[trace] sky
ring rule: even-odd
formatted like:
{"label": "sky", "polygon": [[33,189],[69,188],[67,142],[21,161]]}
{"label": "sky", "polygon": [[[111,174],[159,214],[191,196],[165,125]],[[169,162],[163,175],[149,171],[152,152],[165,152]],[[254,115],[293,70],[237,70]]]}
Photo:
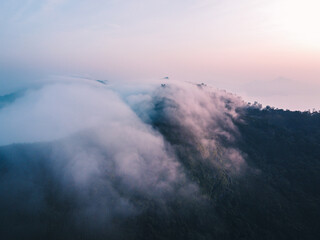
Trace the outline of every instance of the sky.
{"label": "sky", "polygon": [[294,110],[320,109],[320,39],[319,16],[320,2],[315,0],[232,0],[142,0],[138,1],[108,0],[12,0],[0,2],[0,95],[5,94],[27,85],[30,81],[42,79],[52,75],[80,75],[113,81],[153,81],[168,76],[172,79],[180,81],[203,82],[240,95],[247,101],[257,101],[265,105]]}

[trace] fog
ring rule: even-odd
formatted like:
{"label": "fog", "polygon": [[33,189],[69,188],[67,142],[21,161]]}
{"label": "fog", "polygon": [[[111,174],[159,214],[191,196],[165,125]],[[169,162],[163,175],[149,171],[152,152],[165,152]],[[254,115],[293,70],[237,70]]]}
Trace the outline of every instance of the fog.
{"label": "fog", "polygon": [[[158,114],[177,130],[185,133],[186,140],[195,145],[201,153],[201,160],[213,167],[221,166],[234,174],[240,174],[246,164],[241,152],[231,147],[222,148],[223,162],[217,162],[210,154],[223,145],[219,142],[221,137],[231,142],[239,134],[233,122],[237,117],[236,109],[246,105],[240,98],[206,86],[180,82],[169,82],[165,79],[156,84],[114,84],[110,82],[78,77],[50,77],[50,81],[44,81],[39,85],[30,85],[14,98],[2,97],[2,107],[0,111],[0,143],[3,149],[5,170],[2,174],[1,190],[7,194],[2,198],[2,206],[11,210],[2,214],[15,222],[16,215],[45,214],[52,207],[48,201],[48,197],[55,205],[67,201],[73,210],[63,217],[73,229],[83,228],[90,233],[93,228],[95,233],[107,231],[106,227],[117,219],[124,219],[141,214],[144,210],[133,199],[149,199],[165,209],[167,204],[177,198],[187,202],[201,202],[206,205],[206,197],[200,193],[199,186],[188,178],[188,174],[178,157],[175,148],[154,124]],[[158,101],[164,101],[162,110],[156,107]],[[26,195],[23,201],[18,200],[22,190]],[[16,202],[13,210],[9,205],[12,201]],[[14,156],[7,155],[14,150]],[[40,222],[38,227],[42,229]]]}

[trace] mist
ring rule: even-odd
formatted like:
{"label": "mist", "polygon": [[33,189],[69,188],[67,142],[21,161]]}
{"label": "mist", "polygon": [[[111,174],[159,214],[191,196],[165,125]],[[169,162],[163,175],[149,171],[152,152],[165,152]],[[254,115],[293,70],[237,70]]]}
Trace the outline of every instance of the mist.
{"label": "mist", "polygon": [[0,3],[0,239],[10,240],[19,239],[139,240],[250,239],[320,239],[320,192],[317,187],[320,183],[320,100],[319,89],[320,65],[319,2],[312,0],[257,0],[223,1],[213,0],[140,1],[104,0],[9,0]]}
{"label": "mist", "polygon": [[[39,85],[31,85],[20,94],[6,102],[6,96],[16,96],[13,92],[2,97],[3,106],[0,110],[0,125],[2,152],[1,192],[6,194],[2,196],[3,216],[15,221],[17,215],[21,214],[28,218],[35,214],[46,216],[52,207],[52,202],[58,206],[68,201],[72,209],[67,211],[63,217],[69,227],[95,235],[110,230],[115,219],[123,223],[130,217],[142,214],[144,210],[136,201],[140,199],[150,199],[163,210],[171,202],[176,200],[197,203],[204,206],[207,201],[205,195],[201,194],[198,184],[192,181],[178,157],[175,148],[154,124],[160,110],[156,108],[157,101],[170,100],[164,103],[165,110],[164,119],[186,133],[190,142],[195,142],[197,147],[201,148],[202,161],[206,161],[213,167],[219,163],[208,159],[213,151],[217,148],[218,137],[222,136],[231,142],[237,131],[232,119],[237,117],[236,109],[244,104],[239,98],[220,91],[189,83],[142,84],[138,87],[131,84],[114,85],[110,82],[92,79],[69,77],[50,77],[50,81],[44,81]],[[240,152],[232,148],[225,148],[223,161],[218,164],[237,173],[245,162]],[[25,224],[21,222],[23,231],[33,236]],[[45,224],[38,223],[39,230],[36,235],[41,233]],[[22,190],[25,194],[24,200],[18,200]],[[17,236],[8,229],[8,236]],[[11,201],[15,202],[15,207],[11,206]],[[9,155],[13,150],[15,155]]]}
{"label": "mist", "polygon": [[[0,193],[0,221],[4,223],[0,229],[1,235],[7,239],[65,239],[69,238],[80,239],[145,239],[157,236],[164,239],[174,237],[179,229],[178,239],[185,239],[187,233],[192,239],[228,236],[227,239],[233,239],[235,234],[249,234],[254,240],[256,233],[250,234],[233,219],[230,223],[226,220],[235,212],[250,221],[250,211],[260,219],[260,205],[248,211],[246,203],[254,196],[262,203],[263,195],[274,196],[266,209],[272,209],[273,202],[284,201],[290,209],[278,209],[294,215],[302,206],[296,208],[281,198],[272,177],[273,168],[268,168],[261,159],[276,159],[284,154],[271,155],[278,150],[273,139],[278,137],[277,131],[296,137],[286,122],[294,112],[262,108],[260,104],[249,104],[236,95],[205,84],[176,81],[165,78],[151,83],[140,81],[138,85],[131,82],[116,82],[84,76],[51,76],[39,81],[24,81],[25,86],[1,96],[0,100]],[[296,119],[310,122],[300,131],[307,131],[317,125],[318,113],[294,113],[303,115]],[[287,180],[300,189],[300,185],[289,175]],[[282,169],[283,160],[277,160],[278,168]],[[304,217],[295,219],[305,226]],[[285,186],[281,177],[279,186]],[[290,143],[300,144],[300,139]],[[264,230],[263,220],[259,226]],[[286,130],[279,130],[284,125]],[[303,149],[298,144],[297,149]],[[284,227],[290,232],[290,227]]]}

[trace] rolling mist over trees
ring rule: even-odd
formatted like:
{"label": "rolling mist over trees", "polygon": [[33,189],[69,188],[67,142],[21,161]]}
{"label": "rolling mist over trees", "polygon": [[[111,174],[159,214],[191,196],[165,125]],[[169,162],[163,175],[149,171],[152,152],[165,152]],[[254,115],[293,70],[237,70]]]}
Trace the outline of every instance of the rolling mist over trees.
{"label": "rolling mist over trees", "polygon": [[[48,128],[66,126],[67,136],[57,135],[45,130],[41,136],[31,133],[22,139],[18,133],[11,143],[0,145],[0,239],[215,239],[320,239],[320,233],[320,118],[320,112],[304,112],[276,109],[269,107],[263,108],[258,104],[247,104],[235,95],[211,88],[203,84],[164,84],[142,90],[129,88],[125,90],[96,83],[71,84],[67,82],[3,96],[0,102],[0,116],[11,116],[10,129],[15,129],[15,118],[22,109],[29,108],[31,113],[24,126],[37,133],[41,127]],[[46,119],[47,110],[46,106],[50,107],[50,118],[59,118],[61,125],[33,125],[33,115],[40,124]],[[85,105],[75,92],[89,93]],[[80,116],[83,124],[69,127]],[[64,100],[62,107],[55,97],[58,89],[60,98]],[[2,123],[1,131],[10,134],[5,128]],[[69,111],[73,113],[68,115],[59,115]],[[80,104],[83,108],[74,108]]]}

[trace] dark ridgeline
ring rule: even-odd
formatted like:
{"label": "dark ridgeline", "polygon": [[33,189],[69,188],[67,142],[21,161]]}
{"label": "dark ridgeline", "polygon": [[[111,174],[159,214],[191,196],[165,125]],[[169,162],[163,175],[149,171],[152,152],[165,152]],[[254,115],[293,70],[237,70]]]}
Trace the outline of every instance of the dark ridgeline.
{"label": "dark ridgeline", "polygon": [[[31,144],[16,144],[0,148],[0,239],[175,239],[320,239],[320,113],[296,112],[277,110],[271,108],[261,109],[255,106],[238,109],[241,117],[234,122],[239,131],[236,141],[230,142],[226,139],[220,138],[215,149],[209,151],[209,155],[204,156],[202,147],[184,127],[171,120],[164,111],[168,106],[175,108],[175,103],[165,99],[155,99],[155,107],[150,115],[150,122],[164,137],[177,156],[189,180],[199,186],[202,197],[192,196],[188,199],[173,196],[165,201],[149,199],[140,193],[128,193],[120,187],[116,188],[121,196],[129,201],[139,210],[136,214],[124,217],[115,215],[108,221],[96,225],[91,219],[79,219],[82,215],[75,215],[81,208],[76,200],[78,194],[73,191],[73,186],[68,186],[69,191],[63,191],[59,181],[51,166],[52,150],[59,147],[59,142]],[[237,174],[232,173],[221,164],[228,144],[240,150],[245,156],[247,166],[245,170]],[[96,193],[92,189],[92,195],[87,198],[94,200]],[[215,164],[209,164],[210,158]],[[117,185],[116,179],[111,183]]]}

